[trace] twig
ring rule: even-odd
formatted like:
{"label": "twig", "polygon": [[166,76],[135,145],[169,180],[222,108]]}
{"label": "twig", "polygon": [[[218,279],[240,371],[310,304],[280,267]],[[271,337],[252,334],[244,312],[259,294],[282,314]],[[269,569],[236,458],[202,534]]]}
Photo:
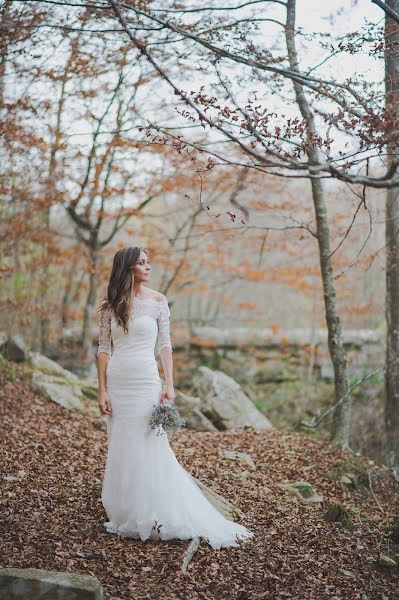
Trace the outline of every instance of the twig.
{"label": "twig", "polygon": [[395,363],[399,361],[399,358],[396,358],[384,365],[384,366],[369,373],[360,379],[354,384],[349,388],[348,392],[333,405],[317,416],[314,416],[311,421],[300,421],[299,425],[301,425],[310,428],[314,428],[318,426],[322,419],[330,413],[339,405],[351,394],[353,390],[366,380],[379,373],[386,370],[387,366]]}
{"label": "twig", "polygon": [[372,482],[371,478],[370,471],[368,471],[368,478],[370,490],[375,501],[381,512],[385,512],[384,511],[375,494],[373,489]]}

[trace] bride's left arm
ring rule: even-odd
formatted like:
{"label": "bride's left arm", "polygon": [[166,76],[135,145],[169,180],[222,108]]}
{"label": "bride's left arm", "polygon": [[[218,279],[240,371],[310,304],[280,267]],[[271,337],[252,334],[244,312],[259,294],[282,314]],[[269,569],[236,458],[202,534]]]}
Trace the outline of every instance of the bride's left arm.
{"label": "bride's left arm", "polygon": [[168,400],[174,403],[175,397],[173,375],[173,359],[172,354],[173,352],[170,335],[170,312],[166,296],[165,295],[161,301],[161,309],[158,321],[158,329],[159,333],[158,342],[158,350],[161,358],[162,366],[165,377],[165,385],[162,393],[161,400]]}

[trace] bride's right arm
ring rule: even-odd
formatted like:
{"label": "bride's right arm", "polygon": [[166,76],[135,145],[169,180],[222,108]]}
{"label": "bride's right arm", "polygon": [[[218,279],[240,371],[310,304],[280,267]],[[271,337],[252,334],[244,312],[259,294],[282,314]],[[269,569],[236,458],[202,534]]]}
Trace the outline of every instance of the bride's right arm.
{"label": "bride's right arm", "polygon": [[98,402],[101,414],[111,415],[111,404],[108,397],[106,389],[106,371],[109,358],[111,351],[111,308],[107,308],[100,311],[99,328],[99,338],[97,356],[98,389]]}

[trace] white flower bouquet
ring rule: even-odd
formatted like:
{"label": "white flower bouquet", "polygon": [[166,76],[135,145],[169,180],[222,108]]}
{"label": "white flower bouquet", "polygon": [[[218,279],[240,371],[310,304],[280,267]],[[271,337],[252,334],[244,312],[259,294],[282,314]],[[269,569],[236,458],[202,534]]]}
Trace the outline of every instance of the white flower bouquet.
{"label": "white flower bouquet", "polygon": [[151,414],[149,421],[148,434],[158,428],[157,435],[162,435],[166,432],[171,432],[174,437],[179,429],[186,424],[185,420],[181,418],[177,407],[174,402],[166,401],[155,406]]}

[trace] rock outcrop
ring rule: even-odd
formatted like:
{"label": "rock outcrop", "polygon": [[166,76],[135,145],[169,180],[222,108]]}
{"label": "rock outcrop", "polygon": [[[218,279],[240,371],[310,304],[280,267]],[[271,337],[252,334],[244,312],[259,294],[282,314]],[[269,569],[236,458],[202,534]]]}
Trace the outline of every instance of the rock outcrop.
{"label": "rock outcrop", "polygon": [[255,406],[242,390],[239,384],[232,378],[220,371],[214,371],[205,366],[200,366],[193,379],[193,384],[194,394],[200,397],[201,401],[200,408],[201,412],[212,422],[217,429],[222,430],[247,426],[252,426],[256,429],[268,429],[272,428],[272,424]]}
{"label": "rock outcrop", "polygon": [[30,363],[33,368],[32,375],[32,385],[33,389],[41,393],[50,400],[68,409],[72,409],[79,410],[83,409],[82,400],[83,394],[79,378],[74,374],[60,366],[58,363],[37,352],[29,352],[29,359]]}
{"label": "rock outcrop", "polygon": [[103,589],[99,580],[92,576],[75,573],[42,570],[33,568],[0,568],[0,597],[9,600],[38,600],[44,598],[50,598],[53,600],[103,600]]}

